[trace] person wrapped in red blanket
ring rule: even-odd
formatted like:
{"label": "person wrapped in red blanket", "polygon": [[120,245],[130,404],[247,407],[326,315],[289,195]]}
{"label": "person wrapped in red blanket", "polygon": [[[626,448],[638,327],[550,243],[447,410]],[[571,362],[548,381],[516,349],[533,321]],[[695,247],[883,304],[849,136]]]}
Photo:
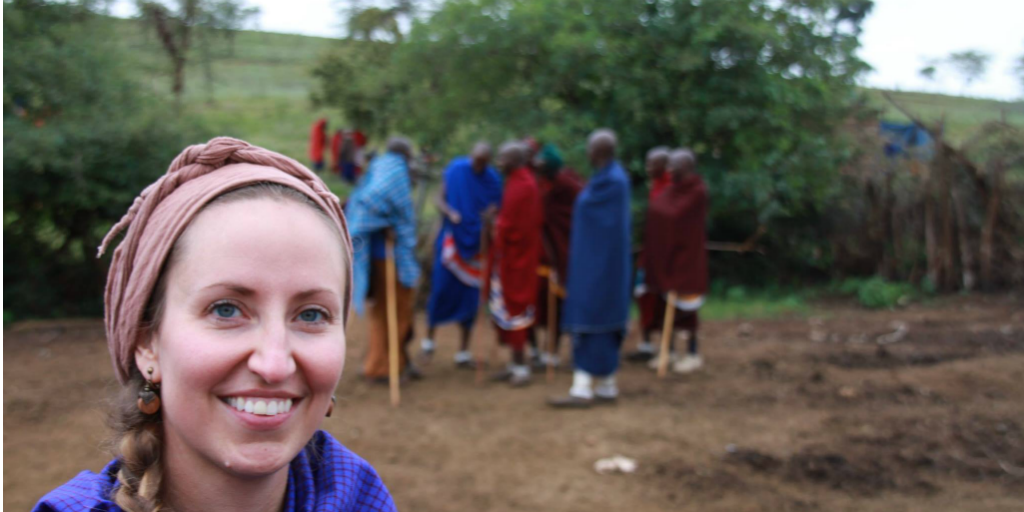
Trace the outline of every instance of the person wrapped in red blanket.
{"label": "person wrapped in red blanket", "polygon": [[512,360],[505,369],[494,376],[494,380],[504,380],[517,387],[529,384],[530,368],[526,362],[525,349],[528,331],[533,325],[535,318],[534,302],[537,294],[536,272],[542,249],[541,235],[542,219],[539,189],[535,178],[526,164],[526,149],[520,142],[507,142],[500,148],[496,164],[505,179],[501,210],[497,218],[492,249],[489,253],[487,291],[490,312],[501,342],[512,350]]}
{"label": "person wrapped in red blanket", "polygon": [[697,335],[698,319],[697,314],[707,292],[709,279],[707,260],[705,225],[709,201],[706,185],[696,171],[696,157],[689,149],[681,149],[671,152],[667,168],[672,182],[651,202],[646,221],[644,248],[645,254],[645,283],[649,291],[657,297],[655,323],[660,326],[664,319],[667,295],[671,290],[677,294],[675,319],[673,329],[675,333],[684,332],[690,335],[686,357],[673,361],[673,370],[686,374],[700,368],[703,362],[698,352]]}
{"label": "person wrapped in red blanket", "polygon": [[537,330],[547,330],[549,314],[549,287],[556,297],[555,317],[555,335],[550,348],[553,353],[545,352],[539,355],[537,362],[542,365],[559,365],[558,343],[561,332],[560,325],[563,302],[566,296],[564,285],[567,274],[568,258],[573,209],[577,197],[583,188],[585,181],[573,170],[564,166],[561,154],[553,144],[545,144],[536,155],[534,163],[543,206],[543,229],[542,234],[543,250],[538,268],[538,290],[536,304],[536,324],[530,331],[531,345],[537,347]]}

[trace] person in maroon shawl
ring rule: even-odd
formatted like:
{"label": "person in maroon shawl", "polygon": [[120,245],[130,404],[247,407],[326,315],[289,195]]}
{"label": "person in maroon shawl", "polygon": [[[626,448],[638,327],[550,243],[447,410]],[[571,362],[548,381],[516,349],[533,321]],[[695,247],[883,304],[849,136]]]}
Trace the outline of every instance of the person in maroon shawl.
{"label": "person in maroon shawl", "polygon": [[525,352],[527,334],[535,319],[536,271],[542,250],[541,234],[542,224],[539,189],[535,178],[526,164],[526,150],[520,142],[508,142],[501,147],[496,163],[505,180],[501,208],[495,226],[493,246],[489,254],[487,290],[491,315],[498,332],[499,341],[512,350],[512,360],[503,371],[494,376],[495,380],[504,380],[517,387],[529,384],[530,368],[526,361]]}
{"label": "person in maroon shawl", "polygon": [[543,208],[543,227],[542,234],[543,250],[538,268],[538,290],[536,304],[537,317],[534,328],[529,331],[531,345],[536,346],[537,330],[546,330],[548,323],[548,296],[550,283],[556,297],[555,322],[556,330],[551,348],[553,353],[542,353],[539,358],[542,365],[559,365],[558,349],[561,330],[560,325],[563,302],[565,297],[564,280],[567,274],[570,234],[574,204],[584,185],[583,179],[573,170],[563,167],[562,155],[554,145],[545,143],[536,156],[534,162]]}
{"label": "person in maroon shawl", "polygon": [[664,322],[667,292],[673,291],[677,294],[675,319],[673,330],[677,333],[684,332],[689,335],[688,351],[685,357],[674,362],[673,369],[681,374],[695,371],[703,365],[697,344],[698,311],[708,290],[709,279],[707,261],[705,226],[708,207],[708,195],[706,186],[696,171],[696,157],[689,149],[680,149],[670,153],[668,168],[672,182],[650,203],[645,230],[645,282],[650,292],[657,296],[656,322]]}
{"label": "person in maroon shawl", "polygon": [[[655,346],[650,339],[654,331],[662,327],[656,324],[657,297],[648,291],[644,279],[644,253],[642,249],[637,258],[637,284],[634,290],[634,295],[640,315],[639,322],[641,337],[637,350],[627,355],[628,360],[636,362],[644,362],[653,358],[655,354]],[[672,182],[667,169],[670,149],[661,145],[649,150],[646,156],[646,170],[650,183],[648,199],[648,209],[654,200]]]}
{"label": "person in maroon shawl", "polygon": [[311,126],[309,149],[309,158],[315,171],[322,171],[324,167],[324,151],[327,140],[327,120],[324,118],[320,118]]}
{"label": "person in maroon shawl", "polygon": [[335,174],[340,174],[341,166],[341,152],[343,141],[343,134],[341,129],[335,131],[331,139],[330,146],[330,154],[331,158],[330,163],[330,171]]}

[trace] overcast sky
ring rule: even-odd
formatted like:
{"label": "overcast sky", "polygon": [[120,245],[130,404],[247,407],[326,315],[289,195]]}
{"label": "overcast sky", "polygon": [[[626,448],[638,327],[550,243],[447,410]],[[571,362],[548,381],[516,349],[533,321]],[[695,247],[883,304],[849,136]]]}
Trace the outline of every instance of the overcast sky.
{"label": "overcast sky", "polygon": [[[865,22],[860,56],[875,69],[863,78],[864,85],[907,90],[918,90],[1004,99],[1024,98],[1024,87],[1011,73],[1017,57],[1024,53],[1024,0],[876,0],[874,9]],[[263,10],[258,28],[269,31],[335,37],[341,34],[339,8],[347,3],[341,0],[248,0],[249,5],[257,5]],[[974,49],[993,55],[985,76],[967,88],[952,70],[945,70],[941,65],[935,83],[922,79],[918,74],[927,58],[942,58],[951,52]],[[118,0],[114,7],[115,14],[126,16],[134,15],[134,1]]]}

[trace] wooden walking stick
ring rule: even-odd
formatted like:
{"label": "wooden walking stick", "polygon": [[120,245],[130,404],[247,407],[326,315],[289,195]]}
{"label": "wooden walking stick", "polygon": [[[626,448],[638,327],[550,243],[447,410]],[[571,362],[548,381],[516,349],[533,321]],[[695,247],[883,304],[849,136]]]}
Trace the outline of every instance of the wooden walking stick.
{"label": "wooden walking stick", "polygon": [[[487,271],[488,267],[487,263],[488,259],[488,243],[489,239],[488,234],[489,221],[486,217],[482,219],[481,231],[480,250],[481,272],[479,297],[477,315],[477,321],[478,325],[474,334],[474,338],[479,338],[483,330],[487,320],[487,297],[485,291],[488,288],[485,283],[490,277]],[[474,340],[474,359],[476,360],[475,377],[475,385],[482,386],[484,379],[484,357],[480,351],[486,350],[484,346],[485,342],[481,339]]]}
{"label": "wooden walking stick", "polygon": [[657,374],[660,379],[666,377],[669,360],[669,343],[673,332],[677,295],[675,291],[670,291],[666,300],[666,307],[662,332]]}
{"label": "wooden walking stick", "polygon": [[397,293],[394,233],[390,229],[386,233],[386,275],[387,327],[389,362],[389,381],[391,405],[396,408],[400,404],[399,351],[397,307]]}
{"label": "wooden walking stick", "polygon": [[548,383],[553,382],[554,376],[554,360],[557,350],[556,346],[557,338],[557,296],[555,287],[558,285],[557,273],[554,267],[551,267],[548,277],[547,312],[547,333],[546,340],[549,357],[546,370],[546,379]]}

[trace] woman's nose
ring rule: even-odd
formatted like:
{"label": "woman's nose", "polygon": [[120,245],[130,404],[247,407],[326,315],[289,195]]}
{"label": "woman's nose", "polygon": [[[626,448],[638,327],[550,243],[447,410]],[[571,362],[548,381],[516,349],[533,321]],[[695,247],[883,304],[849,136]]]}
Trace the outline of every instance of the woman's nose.
{"label": "woman's nose", "polygon": [[296,365],[291,349],[288,329],[282,324],[270,325],[261,330],[260,337],[254,350],[249,359],[248,364],[250,370],[261,377],[266,383],[271,384],[283,382],[296,371]]}

